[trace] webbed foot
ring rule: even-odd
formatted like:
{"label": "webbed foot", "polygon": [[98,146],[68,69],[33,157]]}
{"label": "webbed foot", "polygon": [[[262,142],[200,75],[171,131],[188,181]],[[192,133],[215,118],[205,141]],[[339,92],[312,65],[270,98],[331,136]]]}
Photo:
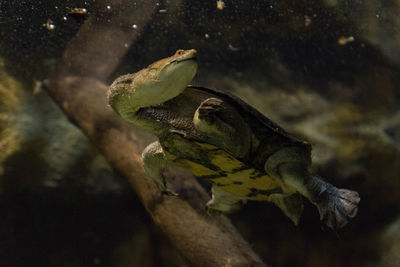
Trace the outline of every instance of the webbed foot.
{"label": "webbed foot", "polygon": [[[265,165],[266,172],[280,176],[287,185],[291,186],[308,199],[318,208],[321,220],[323,220],[328,227],[335,229],[344,227],[350,220],[356,216],[358,210],[357,206],[360,200],[360,198],[357,192],[345,189],[339,189],[317,177],[311,176],[308,169],[309,162],[304,163],[302,160],[306,155],[296,152],[296,150],[281,149],[269,158]],[[287,162],[288,158],[292,161]]]}
{"label": "webbed foot", "polygon": [[339,189],[331,185],[328,186],[325,191],[321,192],[316,201],[317,206],[319,210],[321,220],[322,220],[331,228],[336,229],[344,227],[350,220],[356,216],[358,210],[357,206],[360,200],[359,194],[357,192],[346,189]]}
{"label": "webbed foot", "polygon": [[216,113],[222,110],[223,110],[223,101],[217,98],[209,98],[202,102],[198,109],[198,119],[203,120],[211,125],[214,121],[214,117]]}
{"label": "webbed foot", "polygon": [[210,97],[201,102],[199,106],[196,110],[193,117],[193,123],[197,131],[202,134],[209,144],[217,145],[217,146],[239,158],[244,156],[250,151],[251,135],[251,131],[248,125],[236,109],[221,99],[214,97]]}

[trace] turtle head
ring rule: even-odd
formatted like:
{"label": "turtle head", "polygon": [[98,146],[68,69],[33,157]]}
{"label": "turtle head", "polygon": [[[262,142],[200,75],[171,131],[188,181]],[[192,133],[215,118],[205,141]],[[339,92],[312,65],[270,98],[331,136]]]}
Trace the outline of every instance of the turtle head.
{"label": "turtle head", "polygon": [[173,98],[180,94],[190,82],[196,74],[197,70],[196,49],[186,50],[179,49],[173,56],[159,60],[139,72],[122,76],[115,80],[108,90],[108,100],[113,109],[122,116],[125,113],[130,113],[135,112],[141,108],[160,104]]}

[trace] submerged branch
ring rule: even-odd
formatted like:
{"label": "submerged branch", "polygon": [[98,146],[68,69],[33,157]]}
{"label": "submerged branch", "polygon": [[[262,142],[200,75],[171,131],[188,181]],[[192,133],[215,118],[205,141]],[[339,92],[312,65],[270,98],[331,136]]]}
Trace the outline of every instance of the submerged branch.
{"label": "submerged branch", "polygon": [[[183,180],[179,180],[179,176],[173,177],[184,184],[186,189],[192,197],[192,205],[181,197],[163,196],[150,177],[146,175],[142,167],[140,155],[148,139],[144,134],[124,122],[107,106],[106,99],[107,85],[103,82],[114,70],[118,62],[126,51],[126,47],[115,46],[121,42],[132,43],[137,37],[138,32],[134,33],[121,30],[104,20],[91,17],[85,23],[75,38],[69,45],[52,78],[48,79],[45,83],[48,91],[70,119],[97,145],[113,168],[122,176],[126,178],[129,182],[155,223],[181,252],[193,265],[204,266],[264,266],[261,260],[252,250],[226,217],[222,215],[208,215],[196,208],[203,206],[208,197],[206,193],[192,176],[185,176]],[[141,17],[143,22],[149,21],[155,9],[155,1],[143,1],[141,7],[133,10],[131,16]],[[110,34],[116,37],[102,39],[105,33]],[[100,48],[93,55],[93,47]],[[120,14],[117,12],[114,19],[118,19]],[[113,35],[112,31],[118,31]]]}

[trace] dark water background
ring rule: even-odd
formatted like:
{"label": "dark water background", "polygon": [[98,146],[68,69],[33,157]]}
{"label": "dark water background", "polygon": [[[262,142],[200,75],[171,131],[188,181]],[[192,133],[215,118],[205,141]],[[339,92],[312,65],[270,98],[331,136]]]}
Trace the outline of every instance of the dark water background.
{"label": "dark water background", "polygon": [[[358,217],[337,233],[325,228],[319,220],[316,209],[307,203],[300,225],[296,227],[273,205],[266,203],[249,203],[239,212],[230,217],[241,233],[263,259],[274,266],[400,266],[400,179],[400,71],[400,1],[225,1],[222,10],[218,9],[216,1],[159,1],[153,18],[145,25],[132,24],[126,31],[141,30],[138,39],[126,47],[127,52],[109,81],[122,74],[139,70],[156,60],[171,55],[178,49],[197,49],[199,56],[199,70],[194,84],[230,91],[240,96],[289,131],[313,144],[313,171],[339,187],[350,188],[359,191],[362,199]],[[115,175],[104,159],[80,131],[68,121],[40,86],[40,81],[50,76],[68,44],[89,17],[113,9],[113,1],[0,1],[0,266],[186,266],[186,262],[156,228],[126,183]],[[136,1],[126,1],[127,9],[136,7]]]}

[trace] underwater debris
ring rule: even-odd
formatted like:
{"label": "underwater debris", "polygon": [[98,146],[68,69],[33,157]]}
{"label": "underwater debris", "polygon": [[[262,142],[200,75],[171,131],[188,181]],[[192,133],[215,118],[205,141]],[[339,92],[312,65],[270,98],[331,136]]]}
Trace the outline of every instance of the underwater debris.
{"label": "underwater debris", "polygon": [[339,45],[346,45],[346,44],[354,41],[356,39],[352,36],[346,37],[342,36],[337,40],[339,41],[337,41]]}
{"label": "underwater debris", "polygon": [[225,8],[225,4],[222,0],[218,0],[217,2],[216,0],[216,6],[218,10],[223,10]]}
{"label": "underwater debris", "polygon": [[83,15],[87,14],[87,9],[85,8],[73,8],[67,7],[68,14],[73,15]]}
{"label": "underwater debris", "polygon": [[54,25],[52,20],[51,19],[47,19],[46,23],[42,25],[44,26],[42,27],[44,27],[49,30],[53,30],[55,29],[55,25]]}

